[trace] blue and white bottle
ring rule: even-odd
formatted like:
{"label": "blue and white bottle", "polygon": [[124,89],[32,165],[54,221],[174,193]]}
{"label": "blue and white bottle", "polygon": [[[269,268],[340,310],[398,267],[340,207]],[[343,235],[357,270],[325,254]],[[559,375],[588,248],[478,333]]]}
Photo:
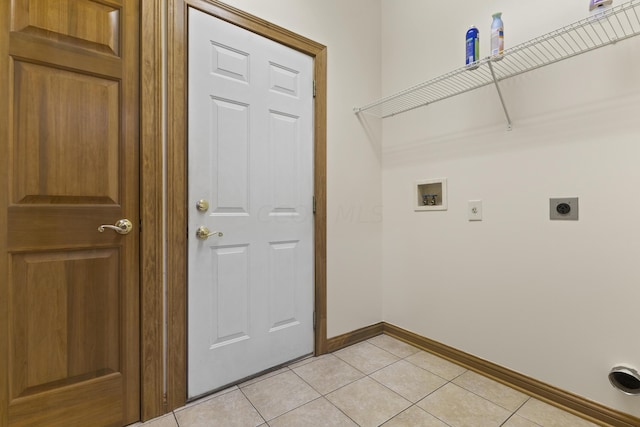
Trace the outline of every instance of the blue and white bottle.
{"label": "blue and white bottle", "polygon": [[466,32],[466,58],[465,63],[468,69],[475,69],[478,67],[479,53],[479,33],[478,29],[474,25]]}

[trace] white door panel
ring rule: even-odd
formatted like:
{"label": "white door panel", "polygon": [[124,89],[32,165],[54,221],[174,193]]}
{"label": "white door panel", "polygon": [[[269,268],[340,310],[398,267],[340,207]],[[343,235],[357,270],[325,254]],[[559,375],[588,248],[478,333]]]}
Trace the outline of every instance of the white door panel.
{"label": "white door panel", "polygon": [[[201,395],[290,360],[313,352],[314,247],[313,242],[313,108],[312,89],[313,61],[310,57],[196,10],[189,9],[189,181],[188,388],[190,397]],[[224,233],[204,240],[195,239],[195,230],[201,226]],[[207,212],[196,211],[196,203],[202,199],[210,202]]]}

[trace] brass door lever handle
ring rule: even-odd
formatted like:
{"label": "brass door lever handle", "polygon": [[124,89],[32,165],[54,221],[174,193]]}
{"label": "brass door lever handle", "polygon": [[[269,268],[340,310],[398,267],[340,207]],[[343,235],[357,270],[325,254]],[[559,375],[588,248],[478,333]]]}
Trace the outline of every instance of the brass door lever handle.
{"label": "brass door lever handle", "polygon": [[113,225],[100,225],[97,230],[101,233],[105,231],[105,228],[111,229],[115,231],[120,234],[127,234],[131,231],[133,227],[131,222],[127,219],[120,219]]}
{"label": "brass door lever handle", "polygon": [[196,231],[196,237],[201,240],[206,240],[208,237],[213,236],[222,237],[224,233],[220,232],[210,232],[210,230],[205,226],[200,226]]}

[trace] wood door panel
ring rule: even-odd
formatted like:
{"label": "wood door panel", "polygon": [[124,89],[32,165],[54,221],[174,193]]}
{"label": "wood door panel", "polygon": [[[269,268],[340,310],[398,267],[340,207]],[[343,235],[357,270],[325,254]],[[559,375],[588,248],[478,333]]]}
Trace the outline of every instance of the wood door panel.
{"label": "wood door panel", "polygon": [[119,82],[46,66],[14,61],[14,125],[12,174],[15,184],[14,204],[26,199],[37,204],[39,197],[59,196],[63,197],[82,196],[101,197],[114,203],[119,201],[118,187],[119,163]]}
{"label": "wood door panel", "polygon": [[10,293],[12,297],[10,306],[11,334],[11,354],[9,370],[11,374],[11,398],[16,398],[57,387],[62,383],[68,385],[118,371],[119,309],[120,286],[118,273],[119,249],[110,249],[44,253],[16,254],[12,256]]}
{"label": "wood door panel", "polygon": [[101,377],[69,386],[58,388],[57,390],[16,399],[9,404],[9,417],[11,421],[11,427],[58,427],[81,426],[121,426],[122,410],[123,403],[121,398],[123,378],[118,372]]}
{"label": "wood door panel", "polygon": [[65,68],[77,69],[97,75],[104,75],[115,78],[122,78],[123,72],[121,61],[119,57],[85,49],[73,44],[62,44],[51,38],[45,38],[28,32],[14,32],[9,35],[9,54],[15,58],[29,58],[32,62],[44,63]]}
{"label": "wood door panel", "polygon": [[50,38],[79,46],[85,48],[118,55],[120,50],[119,42],[120,22],[120,11],[118,7],[104,4],[89,0],[15,0],[14,5],[12,31],[19,31],[32,33],[44,38]]}
{"label": "wood door panel", "polygon": [[[125,215],[121,206],[113,205],[100,206],[99,211],[95,205],[22,205],[11,206],[8,210],[8,225],[7,240],[8,246],[11,251],[46,250],[60,249],[83,248],[94,245],[101,246],[118,246],[123,237],[112,230],[106,230],[102,234],[98,230],[98,226],[105,224],[112,224]],[[138,234],[133,230],[130,235]]]}

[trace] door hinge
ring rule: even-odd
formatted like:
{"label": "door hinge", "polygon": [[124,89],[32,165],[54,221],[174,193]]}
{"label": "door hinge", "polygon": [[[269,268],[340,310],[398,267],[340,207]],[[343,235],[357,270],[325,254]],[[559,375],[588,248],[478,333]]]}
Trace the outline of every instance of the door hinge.
{"label": "door hinge", "polygon": [[313,80],[313,96],[315,99],[316,95],[316,80]]}
{"label": "door hinge", "polygon": [[314,310],[313,315],[313,327],[315,330],[316,326],[316,313]]}
{"label": "door hinge", "polygon": [[316,211],[316,199],[314,195],[313,197],[313,212],[315,215]]}

